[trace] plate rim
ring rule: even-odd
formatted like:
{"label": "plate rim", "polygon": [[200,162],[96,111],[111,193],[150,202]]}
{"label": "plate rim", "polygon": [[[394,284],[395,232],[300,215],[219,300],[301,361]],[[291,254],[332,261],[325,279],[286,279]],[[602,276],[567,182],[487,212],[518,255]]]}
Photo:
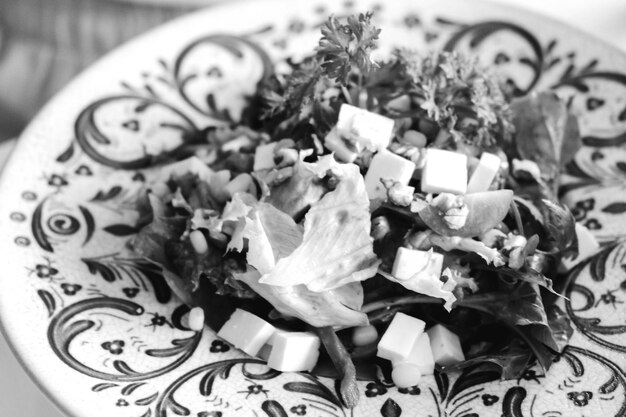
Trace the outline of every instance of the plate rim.
{"label": "plate rim", "polygon": [[[124,55],[136,49],[156,34],[169,32],[183,26],[188,21],[194,21],[205,15],[209,20],[212,13],[234,13],[237,9],[260,5],[258,0],[241,0],[233,4],[222,0],[215,0],[203,8],[185,14],[153,28],[125,42],[104,55],[84,69],[46,103],[19,136],[17,143],[0,175],[0,193],[6,188],[6,184],[10,181],[22,156],[31,145],[29,140],[43,115],[50,113],[58,99],[66,96],[73,90],[72,86],[80,80],[90,78],[101,67],[108,66],[115,61],[115,57]],[[12,317],[4,311],[0,302],[0,332],[5,339],[13,355],[30,379],[55,407],[68,417],[78,417],[77,409],[58,395],[54,395],[49,382],[41,379],[29,364],[32,353],[28,346],[20,345],[17,330],[8,330],[14,326],[7,324]],[[550,24],[558,28],[559,32],[576,34],[605,49],[626,59],[625,51],[593,34],[555,18],[515,5],[497,3],[492,0],[478,0],[476,7],[483,7],[493,14],[513,11],[519,16],[519,20],[540,24]],[[0,218],[0,229],[8,223],[8,219]],[[139,4],[155,4],[153,0],[140,0]],[[280,4],[281,0],[263,0],[263,2]],[[463,0],[444,0],[451,4],[463,2]],[[127,4],[131,0],[110,0]],[[7,199],[3,204],[8,205],[13,199]],[[2,290],[0,292],[0,301],[4,298]],[[306,0],[298,0],[302,3],[309,4]],[[0,274],[0,288],[3,279]],[[424,7],[416,4],[416,8]]]}

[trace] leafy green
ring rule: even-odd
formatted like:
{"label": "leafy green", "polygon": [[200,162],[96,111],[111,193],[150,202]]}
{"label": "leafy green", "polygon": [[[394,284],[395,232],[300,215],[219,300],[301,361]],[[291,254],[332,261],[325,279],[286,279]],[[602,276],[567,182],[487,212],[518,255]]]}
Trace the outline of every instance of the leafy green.
{"label": "leafy green", "polygon": [[533,92],[526,96],[516,99],[510,104],[514,115],[513,120],[516,133],[513,147],[510,151],[515,152],[523,159],[534,161],[539,166],[542,178],[555,197],[558,189],[558,179],[561,169],[571,160],[582,145],[577,119],[568,109],[566,104],[562,101],[552,92]]}
{"label": "leafy green", "polygon": [[235,274],[235,278],[245,283],[264,299],[271,303],[276,310],[288,316],[295,317],[315,327],[333,326],[344,327],[349,327],[367,325],[368,321],[367,315],[359,311],[363,296],[361,284],[356,282],[328,291],[314,292],[307,289],[304,285],[284,286],[269,285],[260,283],[261,274],[250,267],[246,273]]}
{"label": "leafy green", "polygon": [[501,374],[501,378],[507,380],[521,378],[531,362],[533,358],[532,351],[518,344],[508,346],[504,349],[500,351],[471,358],[459,363],[452,365],[443,367],[442,371],[446,373],[455,373],[468,368],[479,367],[483,367],[487,364],[497,367]]}
{"label": "leafy green", "polygon": [[474,193],[465,195],[463,200],[469,211],[465,225],[458,229],[452,229],[445,223],[443,217],[437,208],[429,204],[424,204],[414,205],[411,210],[416,211],[421,219],[430,229],[439,234],[446,236],[473,237],[481,235],[497,226],[504,218],[508,212],[514,193],[510,190],[498,190],[478,193]]}
{"label": "leafy green", "polygon": [[[255,298],[256,294],[233,278],[232,273],[240,270],[244,266],[241,259],[234,255],[224,256],[222,249],[208,241],[208,252],[200,256],[194,251],[186,234],[190,221],[190,204],[197,207],[206,206],[210,203],[202,197],[206,197],[206,182],[200,181],[193,175],[171,175],[172,181],[179,187],[174,199],[170,203],[151,193],[147,195],[150,204],[145,215],[149,221],[128,244],[133,253],[146,259],[161,267],[165,278],[181,299],[189,299],[190,294],[198,288],[200,279],[206,277],[215,285],[218,294],[233,295],[242,298]],[[188,208],[182,209],[184,214],[171,203],[175,201]]]}
{"label": "leafy green", "polygon": [[303,284],[313,291],[323,291],[335,288],[353,281],[360,281],[375,275],[379,263],[373,251],[373,240],[370,236],[370,222],[369,201],[362,176],[357,165],[351,164],[340,164],[334,161],[333,155],[322,157],[318,163],[310,165],[318,177],[323,176],[330,170],[336,174],[339,180],[334,190],[324,195],[319,202],[313,203],[304,220],[304,231],[302,243],[288,256],[277,261],[275,269],[270,273],[262,278],[261,282],[272,285],[288,285]]}
{"label": "leafy green", "polygon": [[321,29],[322,34],[317,51],[317,58],[325,75],[332,79],[336,79],[340,84],[345,85],[354,65],[361,74],[366,74],[376,65],[370,57],[371,51],[376,48],[376,43],[380,30],[373,26],[371,22],[372,13],[348,17],[347,24],[341,24],[337,18],[331,16]]}
{"label": "leafy green", "polygon": [[571,335],[571,326],[568,318],[564,315],[560,315],[550,308],[552,321],[549,319],[543,304],[538,285],[525,282],[521,282],[510,292],[501,291],[475,295],[466,297],[459,305],[487,313],[516,330],[534,353],[538,361],[544,369],[548,370],[555,356],[564,346],[563,341],[570,338],[567,334]]}
{"label": "leafy green", "polygon": [[488,69],[481,67],[476,59],[467,57],[457,52],[434,52],[422,57],[419,52],[405,49],[398,52],[398,58],[405,67],[412,87],[408,92],[413,92],[416,103],[426,114],[427,118],[436,123],[442,129],[451,133],[452,141],[470,144],[485,149],[509,139],[513,129],[510,123],[510,113],[509,106],[496,78]]}
{"label": "leafy green", "polygon": [[576,220],[568,207],[563,204],[554,202],[543,198],[539,203],[538,207],[543,216],[544,226],[548,233],[549,238],[555,250],[564,256],[570,256],[574,257],[578,255],[578,241],[575,228]]}
{"label": "leafy green", "polygon": [[269,195],[263,200],[296,219],[301,219],[314,203],[318,202],[328,191],[328,189],[323,180],[315,171],[311,169],[311,165],[299,159],[293,167],[291,176],[283,182],[277,185],[271,187]]}

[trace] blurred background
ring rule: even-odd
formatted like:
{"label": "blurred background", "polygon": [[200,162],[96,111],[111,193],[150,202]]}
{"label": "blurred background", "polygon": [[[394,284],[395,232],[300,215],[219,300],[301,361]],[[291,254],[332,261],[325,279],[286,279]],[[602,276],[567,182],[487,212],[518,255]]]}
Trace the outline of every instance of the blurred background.
{"label": "blurred background", "polygon": [[[10,153],[15,138],[43,105],[51,97],[78,73],[104,54],[130,38],[175,17],[203,7],[211,7],[218,3],[228,3],[238,0],[0,0],[0,168]],[[528,9],[562,20],[626,51],[626,0],[524,0],[491,0],[491,1]],[[33,416],[62,417],[43,396],[14,359],[6,343],[0,334],[0,416],[28,417]]]}

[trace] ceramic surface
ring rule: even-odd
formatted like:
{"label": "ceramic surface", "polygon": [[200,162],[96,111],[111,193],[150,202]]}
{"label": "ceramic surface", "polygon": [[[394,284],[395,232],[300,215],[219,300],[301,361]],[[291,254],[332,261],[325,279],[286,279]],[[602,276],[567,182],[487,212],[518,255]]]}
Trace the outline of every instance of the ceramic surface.
{"label": "ceramic surface", "polygon": [[[558,23],[517,10],[481,3],[447,0],[376,2],[368,1],[266,1],[219,7],[190,15],[139,38],[100,61],[52,100],[24,133],[0,183],[0,258],[4,269],[0,279],[0,317],[6,335],[37,382],[69,416],[196,417],[256,416],[356,416],[545,417],[622,416],[626,415],[626,245],[618,243],[626,233],[626,74],[626,57],[614,49]],[[339,16],[372,9],[382,30],[380,54],[396,46],[455,49],[475,54],[486,64],[493,66],[520,94],[550,88],[568,100],[580,119],[585,145],[569,168],[562,194],[579,221],[584,223],[604,245],[601,253],[575,270],[563,306],[577,327],[570,344],[546,376],[531,368],[518,380],[501,382],[490,372],[468,372],[452,377],[434,376],[409,389],[398,389],[384,379],[361,382],[361,402],[355,410],[342,409],[332,381],[303,374],[281,374],[229,347],[209,330],[192,332],[180,321],[187,308],[175,298],[154,266],[124,252],[124,243],[136,232],[133,199],[157,171],[147,152],[172,152],[204,128],[224,122],[224,109],[237,116],[245,102],[245,97],[271,69],[284,70],[286,57],[297,59],[316,45],[320,25],[331,12]]]}

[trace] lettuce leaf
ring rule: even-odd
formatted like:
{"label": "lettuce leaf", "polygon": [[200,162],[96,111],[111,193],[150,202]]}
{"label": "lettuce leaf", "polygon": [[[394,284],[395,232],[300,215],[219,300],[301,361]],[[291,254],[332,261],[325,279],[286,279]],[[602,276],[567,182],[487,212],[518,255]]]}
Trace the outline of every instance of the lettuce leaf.
{"label": "lettuce leaf", "polygon": [[303,284],[311,291],[321,292],[337,288],[349,283],[365,280],[375,275],[380,263],[373,250],[373,240],[370,235],[371,226],[368,197],[362,177],[357,166],[353,164],[338,164],[329,156],[320,160],[317,172],[318,176],[324,175],[330,168],[341,178],[336,189],[326,194],[319,202],[312,205],[304,220],[304,232],[301,244],[290,254],[278,260],[273,270],[262,277],[260,283],[272,285],[296,285]]}
{"label": "lettuce leaf", "polygon": [[228,246],[229,250],[241,251],[244,245],[244,239],[247,239],[248,245],[247,260],[250,265],[263,274],[271,273],[279,259],[289,256],[302,242],[302,232],[300,228],[290,216],[267,203],[261,202],[254,206],[246,216],[240,218],[240,225],[234,233]]}
{"label": "lettuce leaf", "polygon": [[453,229],[448,226],[437,208],[432,206],[424,201],[415,201],[411,208],[411,212],[417,212],[422,221],[432,230],[436,233],[445,236],[468,237],[473,237],[481,235],[497,226],[506,216],[513,198],[513,191],[509,190],[499,190],[468,194],[463,197],[463,202],[467,207],[469,212],[464,226],[458,229]]}
{"label": "lettuce leaf", "polygon": [[360,282],[352,283],[329,291],[315,292],[308,290],[304,285],[284,286],[276,286],[259,283],[262,274],[250,267],[246,273],[235,274],[235,278],[245,283],[258,294],[273,305],[278,311],[286,315],[295,317],[315,327],[322,327],[326,326],[343,327],[362,326],[368,324],[368,319],[366,314],[359,311],[363,301],[363,292]]}

